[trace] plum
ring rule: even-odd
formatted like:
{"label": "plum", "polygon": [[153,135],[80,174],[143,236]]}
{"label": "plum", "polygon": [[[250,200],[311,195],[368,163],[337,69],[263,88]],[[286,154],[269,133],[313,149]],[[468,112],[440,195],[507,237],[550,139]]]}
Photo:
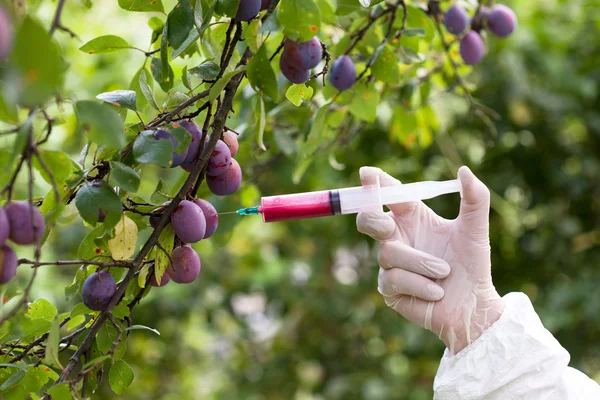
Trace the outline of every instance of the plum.
{"label": "plum", "polygon": [[352,87],[356,81],[357,77],[357,73],[355,65],[351,58],[347,55],[343,55],[335,60],[332,65],[329,72],[329,80],[334,87],[340,91],[344,91]]}
{"label": "plum", "polygon": [[166,270],[162,275],[160,284],[159,284],[156,278],[156,276],[153,272],[151,279],[150,280],[150,285],[156,287],[162,287],[169,283],[171,279],[167,273]]}
{"label": "plum", "polygon": [[262,0],[261,7],[261,11],[266,10],[270,4],[271,0]]}
{"label": "plum", "polygon": [[203,238],[206,239],[212,236],[216,232],[218,225],[218,214],[216,210],[213,205],[209,202],[205,200],[201,199],[196,199],[195,204],[200,207],[203,213],[206,220],[206,230],[205,234]]}
{"label": "plum", "polygon": [[192,136],[192,140],[188,147],[186,156],[181,165],[185,170],[187,167],[192,169],[197,158],[200,148],[200,143],[202,136],[202,130],[195,122],[191,121],[180,121],[179,124],[187,130]]}
{"label": "plum", "polygon": [[18,262],[16,254],[12,248],[6,244],[2,244],[0,247],[0,284],[4,284],[8,282],[15,276],[18,264]]}
{"label": "plum", "polygon": [[260,12],[262,4],[262,0],[240,0],[238,8],[235,19],[239,21],[249,21],[255,17]]}
{"label": "plum", "polygon": [[469,31],[460,41],[460,54],[466,64],[473,65],[479,63],[482,59],[485,53],[485,46],[483,41],[481,37],[477,32],[473,31]]}
{"label": "plum", "polygon": [[0,6],[0,62],[7,58],[11,51],[13,46],[14,35],[12,19],[10,15],[5,8]]}
{"label": "plum", "polygon": [[174,249],[171,254],[171,261],[167,267],[167,271],[170,277],[174,282],[182,284],[193,282],[199,275],[201,267],[201,262],[197,253],[189,246],[185,245],[186,246],[181,246]]}
{"label": "plum", "polygon": [[5,210],[5,209],[0,207],[0,243],[4,243],[9,236],[10,232],[10,224],[9,219]]}
{"label": "plum", "polygon": [[229,148],[232,157],[235,157],[239,149],[239,144],[237,136],[237,134],[232,131],[226,129],[223,133],[223,138],[222,140],[226,143]]}
{"label": "plum", "polygon": [[171,221],[175,234],[185,243],[196,243],[203,239],[206,232],[206,220],[201,208],[193,202],[187,200],[183,200],[179,204],[171,216]]}
{"label": "plum", "polygon": [[495,35],[502,38],[508,36],[513,33],[517,26],[517,18],[513,10],[506,6],[501,4],[495,4],[490,11],[487,20],[487,25],[490,31]]}
{"label": "plum", "polygon": [[82,288],[82,293],[83,303],[92,310],[97,311],[102,311],[106,309],[111,299],[114,295],[117,289],[116,283],[112,275],[105,271],[96,272],[89,276],[85,281]]}
{"label": "plum", "polygon": [[288,59],[282,55],[280,58],[280,67],[281,71],[285,78],[291,82],[296,84],[300,84],[306,82],[310,78],[311,74],[310,70],[300,68],[289,63]]}
{"label": "plum", "polygon": [[173,147],[172,160],[170,166],[172,169],[182,164],[185,159],[186,159],[188,150],[186,149],[181,153],[177,153],[176,150],[178,143],[177,139],[173,135],[168,132],[160,129],[154,132],[154,138],[157,140],[165,140],[170,139],[172,143]]}
{"label": "plum", "polygon": [[5,210],[9,221],[10,229],[9,238],[15,243],[21,245],[31,245],[38,241],[44,236],[45,230],[45,222],[39,210],[26,202],[19,201],[10,203],[5,206]]}
{"label": "plum", "polygon": [[296,66],[301,69],[309,70],[317,66],[323,57],[323,53],[321,43],[317,36],[316,36],[308,41],[299,43],[290,39],[286,39],[284,43],[284,49],[281,57],[285,57],[288,65]]}
{"label": "plum", "polygon": [[152,228],[156,229],[156,228],[162,217],[162,215],[158,214],[154,214],[149,216],[149,222]]}
{"label": "plum", "polygon": [[231,153],[228,146],[222,140],[218,140],[209,160],[206,173],[211,176],[218,176],[224,174],[228,169],[231,163]]}
{"label": "plum", "polygon": [[465,31],[469,23],[469,18],[468,14],[464,8],[458,5],[452,5],[447,11],[444,16],[443,22],[447,30],[454,35],[458,35]]}
{"label": "plum", "polygon": [[239,189],[242,179],[242,172],[239,163],[235,159],[231,159],[231,164],[228,170],[224,174],[217,176],[207,176],[206,178],[207,184],[212,193],[219,196],[226,196],[235,193]]}

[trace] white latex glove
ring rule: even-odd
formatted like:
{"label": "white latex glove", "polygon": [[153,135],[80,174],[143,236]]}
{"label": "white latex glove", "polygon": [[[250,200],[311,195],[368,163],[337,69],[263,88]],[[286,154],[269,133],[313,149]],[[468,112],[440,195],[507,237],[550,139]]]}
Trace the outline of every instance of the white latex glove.
{"label": "white latex glove", "polygon": [[[458,171],[463,191],[459,216],[453,220],[444,219],[436,214],[422,202],[405,203],[389,206],[391,212],[368,212],[357,214],[357,226],[359,231],[381,242],[378,258],[380,269],[377,289],[383,296],[387,305],[409,320],[437,334],[451,352],[456,354],[475,340],[501,316],[504,303],[492,284],[489,236],[489,216],[490,194],[485,185],[465,166]],[[364,167],[359,171],[362,185],[373,185],[378,175],[382,186],[401,185],[399,181],[377,168]]]}

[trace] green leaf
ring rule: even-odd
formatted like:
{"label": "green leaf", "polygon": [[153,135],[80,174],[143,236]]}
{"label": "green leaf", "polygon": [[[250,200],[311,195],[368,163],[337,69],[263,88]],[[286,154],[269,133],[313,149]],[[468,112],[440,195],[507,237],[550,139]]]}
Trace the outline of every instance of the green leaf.
{"label": "green leaf", "polygon": [[185,87],[189,90],[190,90],[191,92],[192,88],[189,78],[190,79],[188,70],[187,69],[187,65],[185,65],[182,70],[182,82]]}
{"label": "green leaf", "polygon": [[344,16],[349,14],[353,12],[361,11],[361,7],[357,1],[355,0],[337,0],[337,4],[336,15],[340,16]]}
{"label": "green leaf", "polygon": [[189,32],[188,36],[180,46],[176,48],[173,48],[173,51],[170,59],[174,59],[181,55],[192,55],[197,49],[196,41],[200,38],[199,32],[193,27]]}
{"label": "green leaf", "polygon": [[310,131],[307,137],[305,142],[302,147],[302,154],[306,157],[311,156],[321,143],[324,137],[326,130],[326,126],[325,128],[328,112],[329,114],[329,106],[328,104],[319,108],[315,117],[312,123]]}
{"label": "green leaf", "polygon": [[109,372],[109,380],[110,386],[114,393],[119,394],[119,395],[123,393],[124,389],[128,387],[132,382],[134,378],[134,373],[130,366],[123,360],[119,360],[112,365]]}
{"label": "green leaf", "polygon": [[122,215],[120,221],[114,226],[114,237],[108,240],[108,247],[113,259],[118,260],[127,260],[134,254],[138,236],[138,229],[136,224],[131,219],[124,215]]}
{"label": "green leaf", "polygon": [[402,36],[409,37],[424,37],[426,34],[426,29],[422,28],[407,28],[402,32]]}
{"label": "green leaf", "polygon": [[112,227],[116,225],[121,218],[122,212],[122,207],[120,199],[111,187],[105,182],[93,181],[95,182],[85,182],[78,191],[75,200],[75,204],[83,220],[90,224],[94,224],[98,222],[100,208],[106,216],[104,222],[105,227]]}
{"label": "green leaf", "polygon": [[388,131],[391,139],[397,141],[406,146],[413,144],[416,138],[417,130],[417,119],[415,114],[410,112],[398,104],[394,109],[394,113],[392,117]]}
{"label": "green leaf", "polygon": [[45,355],[44,358],[44,363],[51,366],[62,369],[58,354],[58,349],[60,336],[59,327],[59,320],[55,319],[50,330],[46,343]]}
{"label": "green leaf", "polygon": [[40,336],[50,331],[52,327],[52,322],[47,320],[43,318],[34,318],[34,319],[25,317],[21,322],[23,337],[27,338],[31,338],[35,337]]}
{"label": "green leaf", "polygon": [[154,131],[148,130],[140,133],[133,145],[133,154],[136,161],[146,164],[155,164],[164,167],[170,167],[172,160],[173,146],[171,140],[158,140],[154,138]]}
{"label": "green leaf", "polygon": [[[171,89],[168,93],[167,100],[163,106],[166,110],[172,110],[183,103],[189,100],[191,98],[184,93]],[[180,151],[178,150],[179,154],[185,151],[185,147]],[[180,112],[185,113],[187,107]]]}
{"label": "green leaf", "polygon": [[150,76],[145,68],[142,68],[138,73],[139,75],[138,82],[140,90],[146,100],[155,110],[160,111],[154,95],[152,87],[153,85],[153,81],[151,78],[148,84],[148,76]]}
{"label": "green leaf", "polygon": [[[0,367],[3,368],[14,368],[19,369],[25,372],[27,372],[27,366],[26,366],[22,364],[0,364]],[[150,329],[152,328],[147,328]]]}
{"label": "green leaf", "polygon": [[242,66],[233,71],[227,73],[222,76],[213,86],[210,91],[208,101],[213,102],[217,98],[230,80],[235,76],[246,71],[247,66]]}
{"label": "green leaf", "polygon": [[298,39],[302,41],[307,41],[319,33],[321,22],[321,17],[320,10],[314,0],[282,0],[279,6],[279,11],[278,15],[280,24],[283,28],[284,35],[293,39]]}
{"label": "green leaf", "polygon": [[86,132],[89,139],[99,145],[116,148],[123,147],[126,143],[124,128],[124,122],[122,118],[115,109],[103,103],[97,103],[93,101],[85,100],[76,102],[74,108],[78,120],[79,128]]}
{"label": "green leaf", "polygon": [[318,0],[318,4],[321,14],[321,18],[322,22],[333,25],[339,25],[337,18],[335,14],[335,8],[331,1],[332,0]]}
{"label": "green leaf", "polygon": [[176,152],[182,154],[189,146],[192,140],[191,134],[184,128],[177,123],[173,123],[173,124],[167,127],[165,130],[175,138],[178,145],[174,150]]}
{"label": "green leaf", "polygon": [[161,58],[151,58],[151,68],[152,74],[155,80],[160,86],[164,92],[168,92],[173,87],[174,83],[174,73],[170,65],[167,63],[165,68],[166,74],[163,71],[163,64]]}
{"label": "green leaf", "polygon": [[350,107],[350,112],[359,119],[371,122],[375,121],[377,108],[380,103],[380,94],[372,84],[370,87],[365,84],[360,84],[355,86],[355,90]]}
{"label": "green leaf", "polygon": [[286,98],[291,102],[298,107],[302,105],[306,101],[310,100],[312,97],[314,92],[313,88],[304,84],[294,84],[290,86],[286,92]]}
{"label": "green leaf", "polygon": [[103,361],[112,358],[108,355],[104,355],[95,358],[89,361],[82,366],[82,369],[86,369],[94,365],[99,364]]}
{"label": "green leaf", "polygon": [[248,26],[245,31],[245,41],[251,52],[255,54],[258,50],[260,46],[259,33],[262,23],[260,19],[254,19]]}
{"label": "green leaf", "polygon": [[263,92],[274,101],[278,101],[278,88],[276,76],[271,66],[267,52],[266,45],[263,45],[252,58],[247,67],[247,73],[249,81],[255,90]]}
{"label": "green leaf", "polygon": [[126,328],[127,331],[134,330],[148,330],[160,336],[160,332],[157,330],[153,328],[148,327],[143,325],[133,325]]}
{"label": "green leaf", "polygon": [[[169,24],[167,19],[162,31],[160,47],[160,70],[158,74],[159,78],[154,77],[159,82],[165,81],[169,77],[168,74],[169,61],[168,50],[169,47],[168,42],[168,38]],[[155,74],[154,70],[151,71]],[[151,63],[151,67],[154,65]],[[163,66],[167,66],[164,69]]]}
{"label": "green leaf", "polygon": [[402,47],[400,50],[400,60],[405,64],[412,64],[424,62],[426,58],[423,54],[419,53],[408,47]]}
{"label": "green leaf", "polygon": [[71,400],[72,396],[69,385],[68,383],[61,383],[52,387],[48,390],[48,394],[51,395],[53,400]]}
{"label": "green leaf", "polygon": [[220,70],[220,66],[211,61],[207,61],[189,70],[189,73],[200,79],[205,80],[213,80],[217,77]]}
{"label": "green leaf", "polygon": [[302,178],[307,170],[314,160],[313,157],[309,157],[300,161],[294,170],[293,174],[292,175],[292,181],[295,185],[299,184]]}
{"label": "green leaf", "polygon": [[[64,182],[75,172],[80,171],[79,166],[74,162],[70,158],[66,153],[58,151],[39,149],[39,153],[42,160],[48,168],[53,176],[57,184],[60,184]],[[39,161],[36,156],[33,161],[33,165],[38,171],[47,183],[51,184],[52,180]]]}
{"label": "green leaf", "polygon": [[161,0],[119,0],[119,6],[123,9],[130,11],[149,11],[164,12],[163,4]]}
{"label": "green leaf", "polygon": [[69,332],[73,330],[85,322],[86,319],[84,315],[79,315],[75,317],[70,319],[66,324],[67,332]]}
{"label": "green leaf", "polygon": [[40,299],[30,304],[27,311],[26,316],[32,319],[40,318],[52,322],[57,314],[57,308],[51,303],[45,299]]}
{"label": "green leaf", "polygon": [[374,77],[383,82],[392,84],[396,84],[400,82],[401,76],[396,55],[391,46],[386,44],[377,55],[371,67],[371,73]]}
{"label": "green leaf", "polygon": [[19,382],[25,377],[26,373],[25,371],[20,370],[11,374],[9,378],[3,383],[0,386],[0,391],[3,391],[9,388]]}
{"label": "green leaf", "polygon": [[83,303],[78,303],[77,305],[73,307],[70,314],[71,318],[76,318],[74,317],[90,314],[94,312]]}
{"label": "green leaf", "polygon": [[155,32],[161,33],[164,27],[165,22],[161,19],[157,17],[151,17],[148,21],[148,26]]}
{"label": "green leaf", "polygon": [[150,201],[157,204],[162,203],[171,199],[169,196],[170,190],[169,185],[160,177],[156,187],[151,196]]}
{"label": "green leaf", "polygon": [[129,306],[128,308],[126,304],[118,304],[113,310],[113,316],[118,319],[122,319],[130,315],[130,311]]}
{"label": "green leaf", "polygon": [[[96,338],[96,342],[99,350],[104,354],[108,354],[111,348],[116,341],[118,337],[118,333],[114,326],[109,321],[101,327]],[[115,349],[115,354],[114,352],[115,359],[119,359],[123,357],[127,349],[127,345],[126,341],[127,337],[124,326],[120,322],[116,321],[122,331],[119,343],[118,344]]]}
{"label": "green leaf", "polygon": [[23,379],[20,383],[20,386],[28,392],[37,392],[47,383],[49,379],[55,375],[55,372],[50,369],[44,365],[40,365],[36,367],[29,367],[27,373]]}
{"label": "green leaf", "polygon": [[135,111],[137,110],[136,103],[136,92],[132,90],[116,90],[116,91],[101,93],[95,97],[99,99],[112,104],[117,107],[121,107],[129,109]]}
{"label": "green leaf", "polygon": [[19,120],[18,111],[17,105],[13,102],[5,98],[6,95],[0,94],[0,120],[5,122],[14,124],[18,124]]}
{"label": "green leaf", "polygon": [[194,20],[196,28],[199,33],[200,37],[202,36],[208,27],[212,18],[217,1],[210,1],[211,5],[203,4],[204,0],[196,0],[196,3],[194,11]]}
{"label": "green leaf", "polygon": [[118,36],[114,35],[105,35],[91,40],[79,48],[80,51],[90,54],[99,54],[112,52],[125,49],[131,49],[135,47],[130,44],[124,39]]}
{"label": "green leaf", "polygon": [[[164,251],[159,248],[156,249],[156,257],[154,270],[154,274],[158,282],[160,282],[165,271],[169,263],[169,257],[173,249],[174,245],[174,241],[175,233],[170,223],[163,230],[160,235],[158,243],[166,251]],[[142,283],[140,286],[144,287]]]}
{"label": "green leaf", "polygon": [[116,161],[110,161],[111,169],[110,180],[113,186],[118,186],[127,191],[133,193],[137,192],[139,188],[140,182],[140,176],[135,170],[124,164]]}
{"label": "green leaf", "polygon": [[104,249],[97,245],[96,241],[104,235],[105,229],[103,225],[100,225],[88,233],[84,238],[80,244],[78,251],[78,257],[85,260],[90,260],[95,258],[102,253]]}
{"label": "green leaf", "polygon": [[264,133],[266,122],[266,117],[264,101],[263,94],[261,93],[257,97],[256,114],[257,121],[256,128],[257,141],[259,148],[265,151],[267,150],[264,144]]}
{"label": "green leaf", "polygon": [[235,17],[240,1],[241,0],[217,0],[213,2],[217,3],[216,4],[215,11],[218,15],[222,15],[231,18]]}
{"label": "green leaf", "polygon": [[20,102],[26,105],[37,105],[43,103],[56,93],[62,85],[67,66],[65,62],[60,56],[60,50],[48,33],[46,27],[30,17],[26,16],[17,32],[10,61],[15,65],[16,69],[21,76],[6,83],[6,77],[2,80],[8,85],[14,85],[17,81],[20,86],[13,88],[20,93]]}
{"label": "green leaf", "polygon": [[189,0],[178,0],[178,3],[169,14],[167,20],[167,24],[169,25],[168,34],[168,41],[174,49],[179,47],[184,43],[192,29],[194,29],[194,10],[193,10]]}
{"label": "green leaf", "polygon": [[67,302],[71,300],[75,294],[80,293],[83,283],[86,277],[86,273],[85,272],[84,267],[78,269],[73,280],[71,284],[65,288],[65,298]]}

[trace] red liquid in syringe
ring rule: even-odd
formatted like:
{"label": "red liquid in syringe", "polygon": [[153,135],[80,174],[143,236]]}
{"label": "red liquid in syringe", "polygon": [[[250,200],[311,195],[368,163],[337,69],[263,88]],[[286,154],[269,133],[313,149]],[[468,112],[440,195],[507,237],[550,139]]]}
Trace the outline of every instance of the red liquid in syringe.
{"label": "red liquid in syringe", "polygon": [[289,220],[320,217],[336,215],[341,213],[339,195],[338,191],[320,191],[314,192],[276,196],[263,197],[261,201],[261,206],[259,210],[263,217],[264,222],[273,222]]}

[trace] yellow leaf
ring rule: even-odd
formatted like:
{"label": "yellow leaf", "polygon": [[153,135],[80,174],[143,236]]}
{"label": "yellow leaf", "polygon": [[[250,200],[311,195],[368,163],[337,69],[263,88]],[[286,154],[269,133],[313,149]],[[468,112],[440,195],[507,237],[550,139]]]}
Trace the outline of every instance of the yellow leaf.
{"label": "yellow leaf", "polygon": [[137,224],[125,215],[123,215],[115,227],[115,235],[113,239],[108,240],[108,247],[112,255],[115,260],[125,260],[130,258],[134,254],[137,241],[138,231]]}

